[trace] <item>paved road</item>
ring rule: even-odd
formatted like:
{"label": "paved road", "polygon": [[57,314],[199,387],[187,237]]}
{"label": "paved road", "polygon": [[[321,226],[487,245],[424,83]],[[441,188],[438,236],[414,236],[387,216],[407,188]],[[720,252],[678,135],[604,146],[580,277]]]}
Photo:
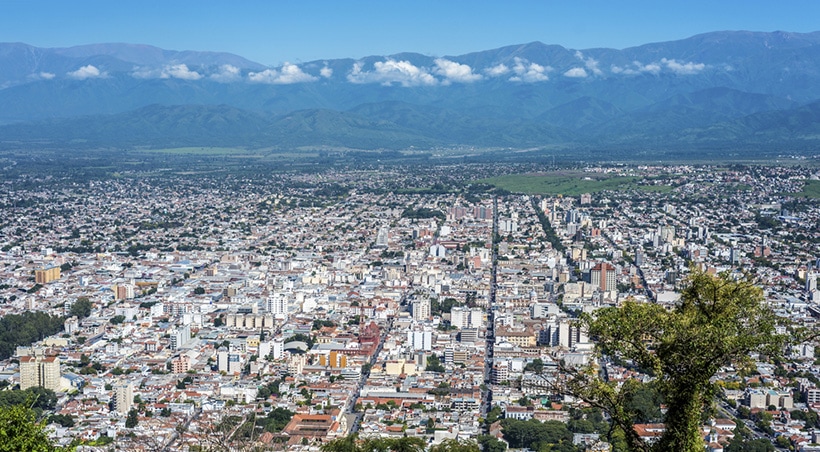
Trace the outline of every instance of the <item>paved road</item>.
{"label": "paved road", "polygon": [[487,310],[487,333],[485,339],[486,344],[485,353],[484,382],[486,389],[482,392],[480,414],[484,418],[490,409],[490,405],[492,398],[492,392],[489,387],[490,383],[490,377],[493,359],[494,333],[494,310],[496,298],[497,280],[497,244],[494,242],[498,232],[498,200],[495,196],[493,199],[493,221],[491,241],[492,245],[491,265],[490,288]]}
{"label": "paved road", "polygon": [[[348,415],[354,414],[354,410],[362,389],[366,383],[369,376],[370,371],[368,368],[366,372],[362,372],[356,389],[346,410]],[[371,368],[376,362],[389,332],[392,328],[393,324],[393,319],[391,318],[388,323],[387,327],[382,329],[378,343],[375,350],[371,356],[369,363]],[[363,417],[363,413],[355,413],[355,418],[352,422],[349,433],[356,433],[360,427]],[[407,294],[402,297],[401,303],[405,301]]]}

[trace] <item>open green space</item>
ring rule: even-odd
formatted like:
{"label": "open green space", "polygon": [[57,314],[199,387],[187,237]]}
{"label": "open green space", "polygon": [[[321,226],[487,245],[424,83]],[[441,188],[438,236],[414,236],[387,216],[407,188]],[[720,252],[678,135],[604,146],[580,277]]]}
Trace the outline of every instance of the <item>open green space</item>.
{"label": "open green space", "polygon": [[179,148],[145,149],[138,150],[139,152],[157,154],[186,155],[198,155],[221,156],[237,156],[257,154],[256,152],[242,148],[228,147],[181,147]]}
{"label": "open green space", "polygon": [[658,192],[671,192],[672,187],[665,185],[657,185],[641,184],[642,178],[633,176],[617,176],[583,173],[557,172],[555,173],[529,174],[516,174],[500,176],[481,180],[477,182],[490,184],[502,189],[517,193],[577,196],[584,193],[595,193],[607,190],[620,191],[636,190]]}
{"label": "open green space", "polygon": [[820,180],[808,180],[804,186],[801,192],[796,193],[792,194],[797,197],[801,197],[813,199],[820,199]]}

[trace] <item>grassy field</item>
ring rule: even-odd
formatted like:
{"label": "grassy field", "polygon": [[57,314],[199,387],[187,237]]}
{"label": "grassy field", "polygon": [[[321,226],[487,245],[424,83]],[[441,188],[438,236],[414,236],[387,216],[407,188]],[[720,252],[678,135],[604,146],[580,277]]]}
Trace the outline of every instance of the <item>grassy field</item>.
{"label": "grassy field", "polygon": [[557,173],[534,174],[522,174],[508,175],[485,179],[477,182],[490,184],[509,191],[517,193],[577,196],[584,193],[595,193],[607,190],[621,191],[636,190],[659,192],[670,192],[672,187],[664,185],[638,185],[641,178],[628,176],[614,176],[602,174],[555,172]]}
{"label": "grassy field", "polygon": [[157,154],[186,155],[228,156],[236,156],[256,154],[256,152],[241,148],[217,147],[183,147],[179,148],[155,149],[142,149],[138,152]]}
{"label": "grassy field", "polygon": [[793,194],[794,196],[799,197],[803,197],[813,199],[820,199],[820,180],[808,180],[804,186],[801,192]]}

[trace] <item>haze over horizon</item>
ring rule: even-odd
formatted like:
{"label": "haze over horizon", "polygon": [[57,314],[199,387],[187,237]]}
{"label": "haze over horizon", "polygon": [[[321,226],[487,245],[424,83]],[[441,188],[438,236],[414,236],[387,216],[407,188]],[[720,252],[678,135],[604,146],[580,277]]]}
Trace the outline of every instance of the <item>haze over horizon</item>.
{"label": "haze over horizon", "polygon": [[144,2],[136,3],[89,1],[78,3],[54,1],[8,1],[0,1],[4,13],[0,18],[0,42],[22,42],[40,47],[69,47],[79,45],[116,42],[151,45],[170,50],[201,50],[230,52],[268,66],[325,59],[350,58],[411,52],[435,56],[454,55],[536,41],[577,49],[604,48],[620,49],[649,43],[676,40],[707,32],[728,30],[811,32],[818,29],[815,18],[820,16],[820,2],[796,1],[779,4],[765,1],[679,2],[659,4],[641,1],[624,6],[598,0],[576,5],[548,2],[522,1],[509,4],[424,1],[398,4],[367,1],[338,3],[327,1],[292,3],[245,2],[238,5],[213,2]]}

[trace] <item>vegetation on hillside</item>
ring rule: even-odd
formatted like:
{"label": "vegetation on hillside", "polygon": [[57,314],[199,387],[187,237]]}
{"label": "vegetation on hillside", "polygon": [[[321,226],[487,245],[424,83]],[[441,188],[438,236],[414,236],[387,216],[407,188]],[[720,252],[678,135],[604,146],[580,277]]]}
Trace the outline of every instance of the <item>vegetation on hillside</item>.
{"label": "vegetation on hillside", "polygon": [[42,312],[27,311],[21,314],[10,314],[0,318],[0,359],[6,359],[15,355],[17,346],[28,345],[59,332],[63,329],[64,319],[60,317],[54,317]]}

